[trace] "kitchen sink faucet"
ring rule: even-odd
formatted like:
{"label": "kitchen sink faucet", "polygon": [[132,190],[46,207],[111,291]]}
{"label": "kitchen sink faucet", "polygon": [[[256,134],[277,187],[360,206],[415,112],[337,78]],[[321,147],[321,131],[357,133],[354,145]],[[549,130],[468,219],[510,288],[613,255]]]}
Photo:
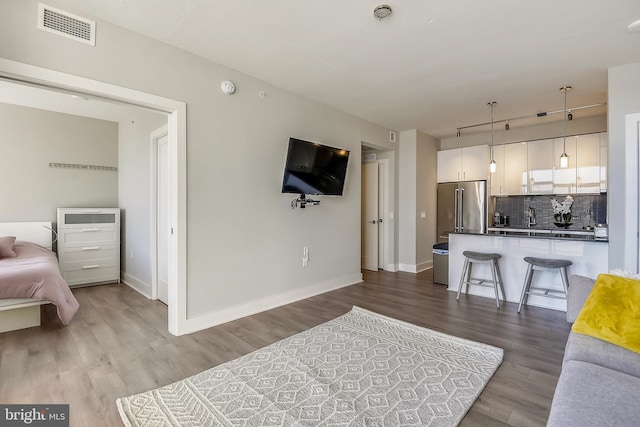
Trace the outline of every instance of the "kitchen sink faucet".
{"label": "kitchen sink faucet", "polygon": [[535,209],[533,207],[529,207],[528,210],[528,227],[534,226],[537,224],[536,219]]}

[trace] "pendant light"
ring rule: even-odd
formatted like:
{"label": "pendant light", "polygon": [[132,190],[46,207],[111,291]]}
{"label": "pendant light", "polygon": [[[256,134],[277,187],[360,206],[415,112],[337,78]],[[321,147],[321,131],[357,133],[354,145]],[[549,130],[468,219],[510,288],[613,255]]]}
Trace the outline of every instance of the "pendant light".
{"label": "pendant light", "polygon": [[563,143],[563,152],[560,157],[560,168],[567,168],[569,164],[569,157],[566,153],[566,133],[567,111],[567,92],[573,88],[570,86],[565,86],[559,89],[564,93],[564,120]]}
{"label": "pendant light", "polygon": [[491,160],[489,165],[490,173],[495,173],[497,168],[497,165],[494,159],[493,149],[494,147],[494,106],[498,103],[494,101],[487,103],[491,108]]}

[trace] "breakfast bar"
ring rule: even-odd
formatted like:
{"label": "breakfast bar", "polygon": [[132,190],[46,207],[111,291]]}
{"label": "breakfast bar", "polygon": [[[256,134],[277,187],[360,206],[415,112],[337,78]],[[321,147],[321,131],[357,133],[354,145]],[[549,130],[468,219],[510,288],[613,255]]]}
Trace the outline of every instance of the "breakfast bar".
{"label": "breakfast bar", "polygon": [[[486,234],[469,234],[453,233],[449,235],[449,290],[457,293],[464,264],[463,251],[491,252],[500,254],[499,264],[502,274],[507,302],[519,303],[528,264],[524,261],[524,257],[531,257],[565,259],[573,263],[568,269],[569,275],[577,274],[589,277],[595,277],[608,269],[608,241],[595,239],[592,234],[572,233],[553,233],[548,230],[491,230]],[[556,271],[537,270],[533,280],[547,288],[561,290],[563,289],[560,276]],[[557,310],[566,311],[566,300],[554,299],[531,295],[528,300],[529,305]],[[474,264],[472,277],[491,278],[491,273],[488,264]],[[467,293],[494,299],[494,290],[477,286],[469,286]]]}

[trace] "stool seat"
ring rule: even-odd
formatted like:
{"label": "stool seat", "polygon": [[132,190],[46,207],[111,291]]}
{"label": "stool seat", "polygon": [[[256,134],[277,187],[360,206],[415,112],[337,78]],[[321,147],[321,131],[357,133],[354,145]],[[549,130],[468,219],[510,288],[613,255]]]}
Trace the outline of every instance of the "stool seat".
{"label": "stool seat", "polygon": [[[506,301],[502,277],[498,263],[498,259],[502,256],[496,253],[489,253],[470,251],[463,251],[463,256],[465,257],[465,261],[460,281],[456,299],[459,300],[462,290],[466,284],[467,292],[470,285],[494,288],[497,308],[500,308],[500,300],[499,293],[502,292],[502,299]],[[472,267],[475,262],[488,262],[491,273],[492,279],[480,278],[471,277]]]}
{"label": "stool seat", "polygon": [[485,261],[496,260],[502,257],[500,256],[502,255],[495,253],[486,253],[471,251],[464,251],[463,254],[464,256],[473,260],[481,261]]}
{"label": "stool seat", "polygon": [[558,268],[567,267],[572,265],[572,261],[560,259],[551,259],[531,257],[525,257],[524,261],[535,266],[546,268]]}
{"label": "stool seat", "polygon": [[[529,264],[527,269],[520,300],[517,311],[520,313],[522,306],[526,304],[529,296],[532,295],[550,298],[564,299],[566,300],[568,292],[568,278],[567,267],[572,266],[572,261],[561,259],[552,259],[532,257],[524,257],[524,261]],[[562,280],[563,290],[559,290],[550,288],[532,286],[532,282],[534,271],[534,267],[550,269],[558,269]]]}

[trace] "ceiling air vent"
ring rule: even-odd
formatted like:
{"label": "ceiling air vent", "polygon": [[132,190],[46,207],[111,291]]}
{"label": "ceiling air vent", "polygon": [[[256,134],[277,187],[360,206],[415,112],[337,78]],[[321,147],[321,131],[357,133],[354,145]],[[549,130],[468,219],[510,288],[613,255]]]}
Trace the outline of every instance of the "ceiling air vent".
{"label": "ceiling air vent", "polygon": [[38,28],[42,30],[95,46],[95,33],[96,23],[92,21],[52,7],[44,4],[40,3],[38,13]]}

